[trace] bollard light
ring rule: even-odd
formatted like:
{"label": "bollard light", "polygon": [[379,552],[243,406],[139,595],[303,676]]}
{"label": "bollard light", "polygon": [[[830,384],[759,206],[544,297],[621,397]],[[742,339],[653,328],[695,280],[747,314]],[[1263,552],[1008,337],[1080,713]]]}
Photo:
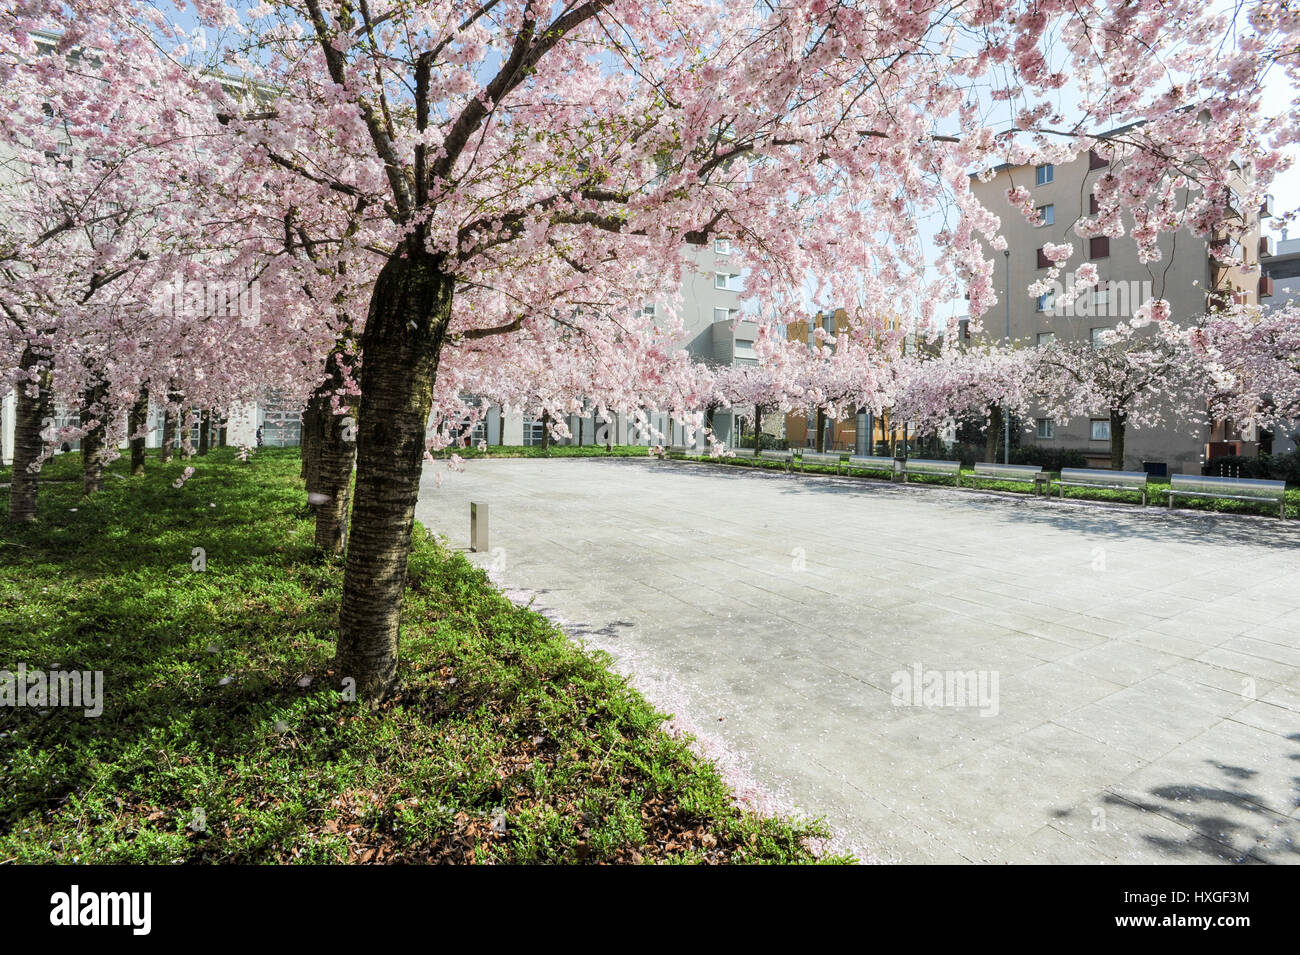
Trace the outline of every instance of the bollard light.
{"label": "bollard light", "polygon": [[488,548],[488,509],[486,504],[470,502],[470,550],[476,552],[485,552]]}

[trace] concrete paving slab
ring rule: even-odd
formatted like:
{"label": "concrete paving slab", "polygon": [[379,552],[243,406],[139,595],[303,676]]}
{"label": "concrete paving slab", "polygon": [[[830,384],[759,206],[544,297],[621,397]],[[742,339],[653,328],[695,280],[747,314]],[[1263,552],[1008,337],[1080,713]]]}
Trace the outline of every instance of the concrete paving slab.
{"label": "concrete paving slab", "polygon": [[437,489],[430,464],[416,516],[459,548],[468,544],[468,501],[487,501],[494,517],[489,552],[469,555],[511,593],[560,620],[574,639],[611,654],[617,666],[718,758],[725,773],[742,772],[785,808],[827,819],[843,845],[875,859],[921,862],[1299,862],[1300,650],[1300,522],[1046,500],[939,488],[626,459],[471,460]]}

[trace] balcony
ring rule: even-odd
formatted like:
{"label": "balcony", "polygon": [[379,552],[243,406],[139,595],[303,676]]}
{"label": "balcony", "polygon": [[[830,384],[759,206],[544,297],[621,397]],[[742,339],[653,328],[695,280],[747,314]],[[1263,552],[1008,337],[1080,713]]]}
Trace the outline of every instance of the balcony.
{"label": "balcony", "polygon": [[1258,250],[1258,254],[1261,259],[1271,257],[1276,254],[1276,241],[1273,236],[1263,235],[1259,238]]}
{"label": "balcony", "polygon": [[1262,274],[1259,279],[1258,290],[1258,297],[1262,299],[1274,296],[1274,280],[1269,274]]}
{"label": "balcony", "polygon": [[1242,261],[1242,249],[1240,243],[1234,238],[1213,243],[1210,248],[1210,257],[1216,263],[1222,266],[1239,266]]}
{"label": "balcony", "polygon": [[1225,187],[1223,195],[1223,201],[1229,213],[1238,218],[1242,217],[1243,206],[1241,196],[1236,190],[1229,187]]}
{"label": "balcony", "polygon": [[1274,209],[1274,197],[1270,194],[1266,194],[1260,206],[1259,213],[1259,218],[1273,218],[1275,214]]}

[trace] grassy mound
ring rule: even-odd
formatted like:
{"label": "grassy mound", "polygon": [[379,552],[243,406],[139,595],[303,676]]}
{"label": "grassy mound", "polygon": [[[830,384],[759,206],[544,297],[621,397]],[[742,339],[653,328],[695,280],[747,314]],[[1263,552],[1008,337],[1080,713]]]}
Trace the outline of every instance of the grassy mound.
{"label": "grassy mound", "polygon": [[[816,824],[760,817],[737,808],[714,768],[661,728],[665,718],[610,670],[608,658],[579,650],[542,616],[511,604],[467,561],[417,529],[405,607],[401,694],[376,711],[365,710],[333,690],[329,670],[342,575],[341,564],[315,555],[295,449],[263,449],[245,464],[228,448],[199,459],[162,465],[151,453],[145,478],[131,478],[117,461],[102,493],[81,500],[77,454],[60,456],[44,472],[39,521],[23,528],[0,523],[0,669],[103,671],[103,715],[62,707],[0,707],[0,862],[199,863],[510,862],[809,862],[822,829]],[[198,469],[188,483],[173,486],[188,462]]]}

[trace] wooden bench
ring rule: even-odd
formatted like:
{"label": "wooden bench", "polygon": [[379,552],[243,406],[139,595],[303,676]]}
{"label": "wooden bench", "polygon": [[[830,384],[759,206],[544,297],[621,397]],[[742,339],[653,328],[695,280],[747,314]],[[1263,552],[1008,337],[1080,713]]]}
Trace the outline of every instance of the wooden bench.
{"label": "wooden bench", "polygon": [[1169,496],[1168,507],[1173,508],[1175,496],[1235,500],[1259,503],[1277,503],[1279,507],[1279,517],[1285,520],[1285,495],[1286,485],[1284,481],[1200,476],[1196,475],[1176,474],[1171,476],[1171,486],[1161,492]]}
{"label": "wooden bench", "polygon": [[878,456],[864,456],[851,455],[845,465],[845,473],[849,474],[855,469],[865,471],[887,471],[892,482],[897,468],[897,461],[894,457]]}
{"label": "wooden bench", "polygon": [[1064,500],[1064,488],[1069,487],[1126,491],[1140,494],[1144,506],[1149,503],[1147,484],[1149,475],[1145,472],[1121,471],[1102,469],[1076,469],[1066,468],[1061,471],[1057,486],[1060,490],[1060,498]]}
{"label": "wooden bench", "polygon": [[1030,483],[1034,485],[1035,493],[1037,493],[1042,470],[1041,466],[989,463],[976,463],[970,476],[972,486],[976,486],[979,481],[1004,481]]}
{"label": "wooden bench", "polygon": [[830,452],[802,451],[799,457],[800,471],[804,471],[809,463],[816,466],[833,467],[838,476],[842,463],[842,456],[838,453]]}
{"label": "wooden bench", "polygon": [[958,487],[961,480],[960,461],[937,460],[931,459],[909,459],[899,462],[900,472],[902,476],[902,482],[907,483],[908,475],[921,475],[947,477],[954,478]]}
{"label": "wooden bench", "polygon": [[785,450],[762,450],[760,453],[760,459],[781,462],[788,472],[791,468],[793,455],[791,451]]}

